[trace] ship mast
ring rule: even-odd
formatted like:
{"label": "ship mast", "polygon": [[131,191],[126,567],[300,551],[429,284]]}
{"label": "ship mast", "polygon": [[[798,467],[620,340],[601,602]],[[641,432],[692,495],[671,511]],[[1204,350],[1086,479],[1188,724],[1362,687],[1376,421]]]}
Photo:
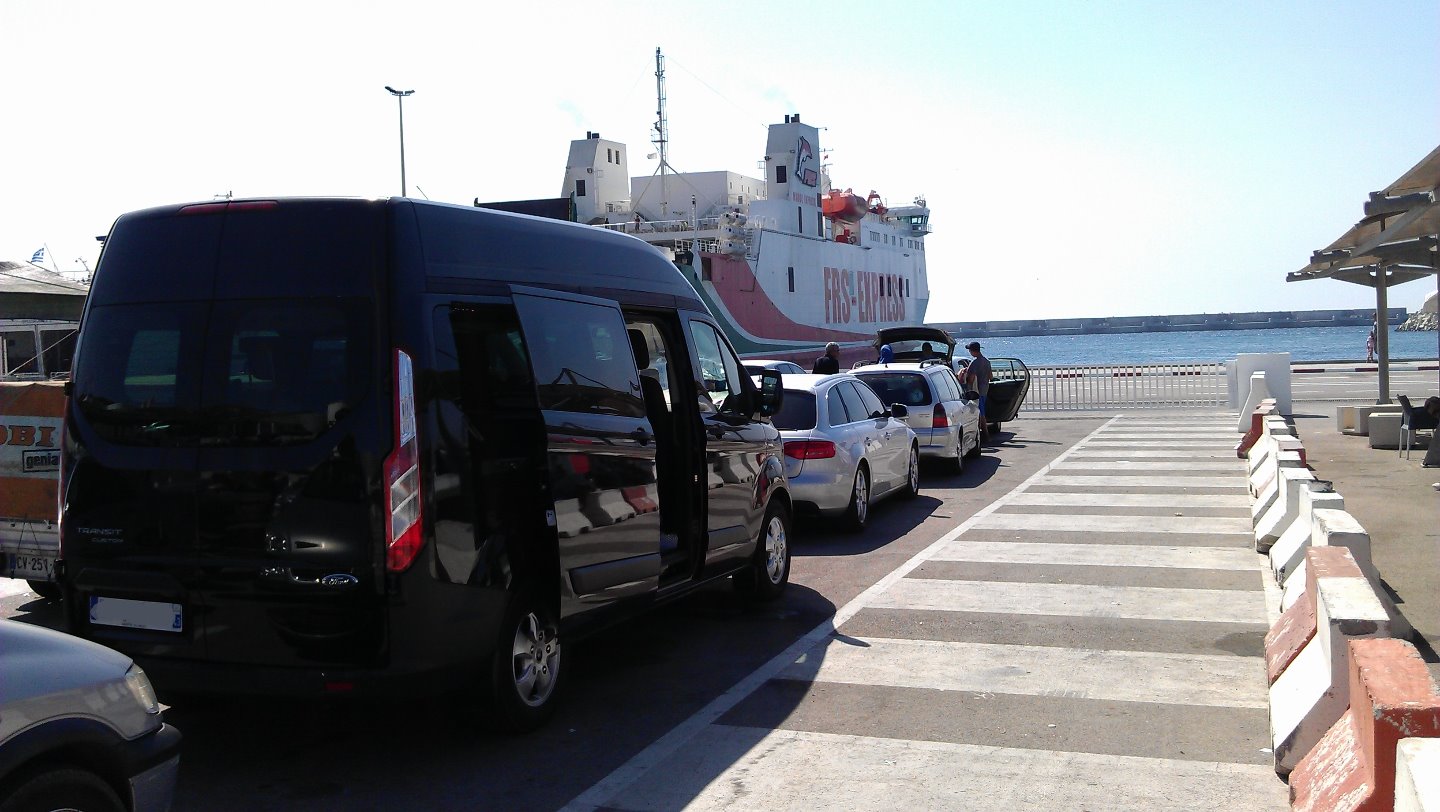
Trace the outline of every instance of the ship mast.
{"label": "ship mast", "polygon": [[661,179],[661,204],[660,219],[668,218],[668,197],[666,179],[667,161],[668,127],[666,112],[666,104],[664,59],[661,48],[657,46],[656,51],[657,109],[657,121],[655,125],[655,134],[652,139],[652,143],[657,146],[659,157],[659,168]]}

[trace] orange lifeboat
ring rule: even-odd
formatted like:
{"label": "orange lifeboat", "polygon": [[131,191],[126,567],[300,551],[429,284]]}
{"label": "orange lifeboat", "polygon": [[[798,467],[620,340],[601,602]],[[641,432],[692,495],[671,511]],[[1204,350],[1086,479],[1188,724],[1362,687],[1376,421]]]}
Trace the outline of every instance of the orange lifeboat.
{"label": "orange lifeboat", "polygon": [[843,222],[857,222],[863,218],[868,211],[867,202],[848,188],[842,192],[833,190],[824,194],[821,201],[822,212],[825,217]]}

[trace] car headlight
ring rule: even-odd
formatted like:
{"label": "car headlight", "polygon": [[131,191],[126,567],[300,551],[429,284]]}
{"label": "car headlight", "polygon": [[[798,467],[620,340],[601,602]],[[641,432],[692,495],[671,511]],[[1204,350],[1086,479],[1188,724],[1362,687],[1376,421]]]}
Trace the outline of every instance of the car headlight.
{"label": "car headlight", "polygon": [[154,715],[160,713],[160,705],[152,684],[143,670],[140,666],[132,664],[125,674],[125,683],[127,688],[136,701],[144,708],[147,714]]}

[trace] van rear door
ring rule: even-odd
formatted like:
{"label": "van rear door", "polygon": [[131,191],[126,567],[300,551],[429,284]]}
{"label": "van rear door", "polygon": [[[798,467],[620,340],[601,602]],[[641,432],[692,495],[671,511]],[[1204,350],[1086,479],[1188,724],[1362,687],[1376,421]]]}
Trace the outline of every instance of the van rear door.
{"label": "van rear door", "polygon": [[[391,440],[383,313],[384,213],[380,203],[308,200],[208,204],[143,212],[117,220],[96,273],[76,360],[68,439],[63,539],[73,629],[132,654],[240,663],[361,665],[380,662],[384,641],[383,525],[376,509],[380,466]],[[156,621],[173,608],[175,629]]]}

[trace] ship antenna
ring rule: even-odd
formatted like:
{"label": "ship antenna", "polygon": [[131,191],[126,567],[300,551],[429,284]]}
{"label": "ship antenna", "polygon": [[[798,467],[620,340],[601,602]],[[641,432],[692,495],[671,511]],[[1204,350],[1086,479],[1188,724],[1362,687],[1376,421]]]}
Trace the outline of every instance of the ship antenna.
{"label": "ship antenna", "polygon": [[668,165],[667,151],[668,137],[668,124],[666,114],[666,101],[664,59],[661,48],[657,46],[656,51],[657,107],[657,121],[655,127],[655,134],[651,142],[658,147],[659,161],[659,169],[661,176],[661,219],[666,219],[668,210],[668,197],[666,185],[666,172]]}

